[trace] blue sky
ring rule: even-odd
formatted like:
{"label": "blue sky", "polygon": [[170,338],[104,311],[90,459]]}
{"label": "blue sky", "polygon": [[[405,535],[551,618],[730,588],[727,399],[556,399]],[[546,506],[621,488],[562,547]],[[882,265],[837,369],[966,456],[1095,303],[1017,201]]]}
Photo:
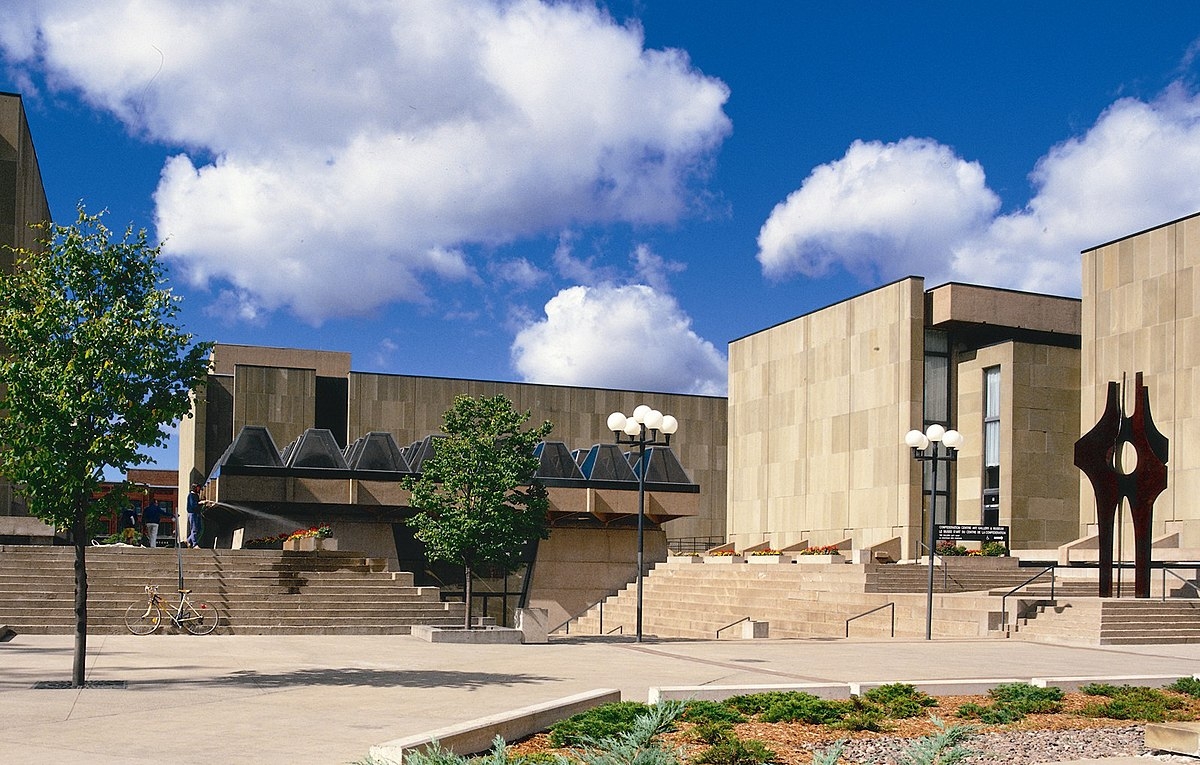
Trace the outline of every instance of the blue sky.
{"label": "blue sky", "polygon": [[975,3],[613,2],[602,4],[519,2],[316,2],[9,0],[0,23],[0,90],[23,94],[53,215],[69,223],[77,202],[108,211],[110,228],[146,227],[164,249],[188,329],[205,340],[351,351],[361,371],[723,394],[728,341],[907,274],[1078,295],[1078,250],[1200,210],[1200,7],[1193,2]]}

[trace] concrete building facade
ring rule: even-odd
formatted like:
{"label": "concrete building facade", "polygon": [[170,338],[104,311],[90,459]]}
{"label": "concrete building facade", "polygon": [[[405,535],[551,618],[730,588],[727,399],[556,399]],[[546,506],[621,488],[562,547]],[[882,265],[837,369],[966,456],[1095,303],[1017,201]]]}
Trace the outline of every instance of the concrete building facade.
{"label": "concrete building facade", "polygon": [[[10,274],[15,258],[9,248],[34,250],[39,237],[33,225],[50,221],[51,217],[34,146],[21,97],[17,94],[0,93],[0,269]],[[50,539],[54,530],[28,515],[24,504],[7,481],[0,481],[0,541],[18,542]]]}
{"label": "concrete building facade", "polygon": [[909,277],[730,343],[729,414],[730,478],[728,537],[740,548],[768,541],[775,547],[848,543],[857,550],[890,543],[909,559],[920,555],[926,516],[935,498],[931,480],[903,445],[905,432],[935,423],[957,428],[967,439],[949,478],[940,474],[935,511],[937,522],[1010,526],[1013,547],[1054,547],[1074,539],[1079,522],[1077,474],[1071,460],[1079,386],[1079,300],[950,283],[927,291],[920,277]]}
{"label": "concrete building facade", "polygon": [[[1125,381],[1130,392],[1124,402],[1127,412],[1132,411],[1132,389],[1135,373],[1143,372],[1155,425],[1169,440],[1168,479],[1166,491],[1156,500],[1153,519],[1153,535],[1174,546],[1194,551],[1200,548],[1200,464],[1200,214],[1195,214],[1083,251],[1083,341],[1080,433],[1090,430],[1104,409],[1107,382]],[[1090,485],[1084,479],[1079,488],[1086,509],[1079,531],[1080,537],[1094,533],[1095,507]],[[1124,523],[1127,551],[1131,523]]]}

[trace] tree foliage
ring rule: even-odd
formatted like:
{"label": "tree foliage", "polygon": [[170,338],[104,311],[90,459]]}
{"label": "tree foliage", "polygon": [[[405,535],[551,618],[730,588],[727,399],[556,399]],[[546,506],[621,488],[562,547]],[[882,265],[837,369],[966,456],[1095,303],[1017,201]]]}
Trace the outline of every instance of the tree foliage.
{"label": "tree foliage", "polygon": [[508,398],[499,395],[491,397],[458,396],[444,415],[444,438],[436,439],[434,455],[422,464],[423,475],[407,484],[412,493],[411,505],[418,511],[410,522],[430,559],[459,563],[471,569],[510,573],[520,566],[522,549],[529,540],[547,537],[548,498],[544,487],[534,479],[539,463],[532,451],[551,432],[552,424],[547,422],[528,430],[522,430],[531,413],[516,411]]}
{"label": "tree foliage", "polygon": [[0,278],[0,339],[7,353],[0,360],[0,381],[5,385],[2,406],[7,416],[0,420],[0,472],[19,485],[32,513],[62,529],[73,523],[77,501],[101,487],[105,465],[121,471],[148,460],[139,453],[142,446],[161,446],[168,438],[161,428],[189,412],[189,393],[204,376],[209,343],[196,343],[174,324],[180,300],[168,290],[158,260],[159,248],[148,245],[145,231],[128,229],[118,242],[101,222],[102,214],[88,215],[81,204],[74,226],[45,225],[41,252],[14,249],[15,271]]}
{"label": "tree foliage", "polygon": [[[161,429],[190,411],[190,393],[204,377],[210,343],[196,343],[175,324],[180,302],[166,287],[157,246],[148,245],[145,231],[128,228],[119,242],[101,222],[102,214],[88,215],[81,204],[73,226],[46,224],[36,251],[9,248],[14,257],[13,272],[0,275],[0,410],[0,473],[19,487],[31,513],[61,529],[70,529],[75,547],[75,658],[72,679],[75,687],[83,684],[87,626],[87,583],[85,557],[88,520],[99,515],[104,505],[91,499],[103,483],[105,466],[122,472],[147,460],[140,447],[163,445],[169,436]],[[107,501],[116,501],[124,492],[112,491]]]}

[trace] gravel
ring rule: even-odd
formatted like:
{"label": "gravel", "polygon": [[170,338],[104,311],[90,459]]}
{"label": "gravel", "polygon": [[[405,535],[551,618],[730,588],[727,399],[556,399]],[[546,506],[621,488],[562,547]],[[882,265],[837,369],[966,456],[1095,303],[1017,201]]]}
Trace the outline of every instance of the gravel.
{"label": "gravel", "polygon": [[[964,746],[978,754],[961,761],[966,764],[1001,763],[1008,765],[1030,765],[1115,756],[1146,756],[1147,763],[1164,762],[1198,764],[1200,760],[1183,756],[1150,753],[1143,745],[1143,727],[1138,724],[1124,727],[1097,728],[1082,730],[1046,730],[980,734],[972,737]],[[898,763],[897,755],[912,744],[912,740],[892,737],[854,739],[845,744],[842,762],[885,765]]]}

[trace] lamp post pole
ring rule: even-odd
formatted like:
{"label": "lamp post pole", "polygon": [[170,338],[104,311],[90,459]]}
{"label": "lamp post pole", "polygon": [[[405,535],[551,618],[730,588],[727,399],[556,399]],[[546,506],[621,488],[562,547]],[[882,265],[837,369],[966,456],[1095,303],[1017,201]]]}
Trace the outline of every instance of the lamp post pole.
{"label": "lamp post pole", "polygon": [[[912,456],[919,462],[931,462],[932,482],[926,534],[928,562],[926,623],[925,640],[931,640],[932,636],[936,509],[936,502],[938,486],[938,467],[940,462],[953,462],[964,439],[957,430],[947,430],[941,425],[935,423],[929,426],[924,434],[918,430],[910,430],[905,437],[905,442],[912,450]],[[923,491],[923,470],[922,472],[922,495]]]}
{"label": "lamp post pole", "polygon": [[635,408],[632,415],[628,417],[620,412],[610,413],[606,425],[613,431],[617,444],[637,447],[639,456],[636,471],[638,482],[637,544],[636,563],[637,567],[636,582],[636,642],[642,642],[643,632],[643,582],[644,560],[645,481],[647,466],[646,454],[649,447],[669,446],[671,437],[678,429],[678,422],[672,415],[665,415],[644,404]]}

